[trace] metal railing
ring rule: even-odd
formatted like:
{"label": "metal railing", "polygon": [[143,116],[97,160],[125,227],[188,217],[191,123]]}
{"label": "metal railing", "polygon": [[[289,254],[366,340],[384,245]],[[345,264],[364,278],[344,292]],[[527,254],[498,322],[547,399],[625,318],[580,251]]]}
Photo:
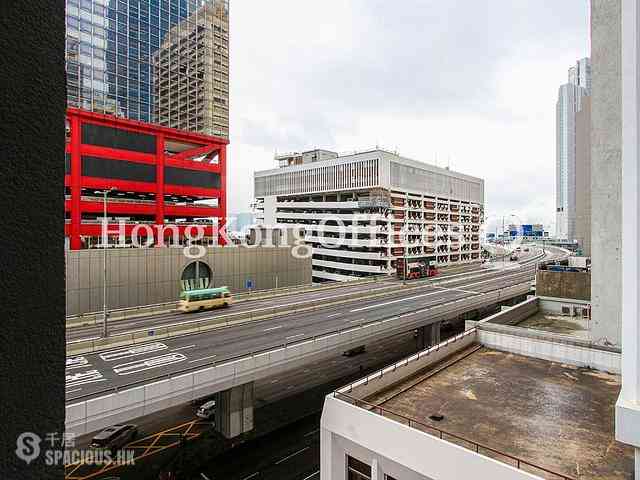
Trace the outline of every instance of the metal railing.
{"label": "metal railing", "polygon": [[373,413],[392,420],[436,437],[444,441],[455,444],[484,455],[521,470],[534,474],[542,473],[563,480],[575,480],[575,478],[565,474],[560,473],[532,462],[504,452],[497,449],[431,425],[424,423],[412,418],[383,407],[358,399],[347,394],[335,391],[333,397],[360,408],[363,408]]}

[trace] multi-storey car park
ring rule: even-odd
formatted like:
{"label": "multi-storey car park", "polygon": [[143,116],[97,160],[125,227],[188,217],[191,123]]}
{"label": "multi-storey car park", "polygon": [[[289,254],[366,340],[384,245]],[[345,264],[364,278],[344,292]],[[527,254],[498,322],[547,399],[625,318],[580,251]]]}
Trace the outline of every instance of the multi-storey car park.
{"label": "multi-storey car park", "polygon": [[391,274],[411,263],[442,266],[477,262],[481,259],[480,230],[484,209],[484,183],[482,179],[412,160],[380,149],[344,155],[324,150],[319,150],[275,156],[281,168],[254,173],[257,223],[278,228],[295,224],[303,229],[305,242],[312,245],[314,281],[344,281],[359,277],[378,274]]}
{"label": "multi-storey car park", "polygon": [[156,125],[70,108],[67,112],[67,126],[65,172],[65,235],[72,250],[100,245],[106,208],[109,237],[118,237],[122,227],[126,244],[131,244],[131,236],[143,238],[145,244],[150,243],[152,234],[155,243],[164,238],[184,243],[186,233],[193,238],[202,235],[202,242],[219,244],[217,228],[224,222],[226,214],[226,139],[182,131]]}

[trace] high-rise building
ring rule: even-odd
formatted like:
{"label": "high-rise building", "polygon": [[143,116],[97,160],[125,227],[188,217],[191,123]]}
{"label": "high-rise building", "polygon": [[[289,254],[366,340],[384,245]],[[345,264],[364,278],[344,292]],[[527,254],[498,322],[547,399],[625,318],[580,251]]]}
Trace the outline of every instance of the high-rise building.
{"label": "high-rise building", "polygon": [[570,68],[568,74],[568,82],[581,87],[587,91],[587,95],[591,95],[591,62],[588,56],[577,61],[576,65]]}
{"label": "high-rise building", "polygon": [[570,68],[568,74],[568,83],[560,86],[556,108],[556,237],[573,241],[576,237],[576,204],[576,114],[581,110],[582,99],[589,94],[591,86],[591,67],[589,58],[582,58],[575,66]]}
{"label": "high-rise building", "polygon": [[370,151],[341,156],[336,153],[320,150],[276,156],[281,168],[255,173],[256,221],[267,226],[303,228],[306,243],[312,245],[314,281],[344,281],[370,275],[394,273],[399,269],[418,270],[431,265],[455,265],[480,261],[480,229],[484,207],[484,180],[399,156],[376,148]]}
{"label": "high-rise building", "polygon": [[158,123],[175,128],[197,131],[211,135],[229,137],[229,82],[228,33],[228,2],[211,1],[205,3],[187,18],[174,25],[165,37],[158,50],[153,54],[154,118]]}
{"label": "high-rise building", "polygon": [[66,61],[68,106],[144,122],[154,123],[208,135],[228,137],[228,40],[228,0],[66,0]]}

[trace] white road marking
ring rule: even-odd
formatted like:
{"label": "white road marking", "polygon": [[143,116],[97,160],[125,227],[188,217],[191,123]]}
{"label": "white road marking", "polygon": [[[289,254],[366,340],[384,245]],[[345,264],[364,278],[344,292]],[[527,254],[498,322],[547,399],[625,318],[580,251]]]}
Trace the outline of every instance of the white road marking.
{"label": "white road marking", "polygon": [[338,312],[338,313],[327,315],[327,318],[330,318],[338,316],[343,314],[343,312]]}
{"label": "white road marking", "polygon": [[159,356],[127,363],[112,367],[116,374],[121,375],[128,375],[180,362],[187,360],[185,355],[178,353],[167,354]]}
{"label": "white road marking", "polygon": [[283,325],[280,325],[276,326],[264,329],[263,331],[271,331],[279,329],[283,327]]}
{"label": "white road marking", "polygon": [[83,356],[78,356],[76,357],[70,357],[66,359],[66,369],[69,370],[83,367],[90,366],[88,360]]}
{"label": "white road marking", "polygon": [[304,480],[308,480],[317,475],[321,472],[319,470],[315,472],[308,476],[303,479]]}
{"label": "white road marking", "polygon": [[202,479],[205,480],[211,480],[203,473],[200,474]]}
{"label": "white road marking", "polygon": [[248,476],[241,480],[248,480],[258,475],[259,473],[260,472],[256,472]]}
{"label": "white road marking", "polygon": [[217,356],[218,355],[214,355],[216,354],[209,356],[194,360],[189,361],[189,363],[193,363],[198,362],[204,360],[211,359]]}
{"label": "white road marking", "polygon": [[358,312],[387,305],[406,301],[424,297],[436,294],[442,293],[442,291],[436,291],[410,297],[406,297],[386,302],[376,304],[363,307],[356,309],[350,310],[351,314],[352,313]]}
{"label": "white road marking", "polygon": [[83,389],[80,388],[76,388],[78,389],[68,390],[64,393],[68,394],[80,391]]}
{"label": "white road marking", "polygon": [[79,339],[78,339],[68,342],[69,343],[74,344],[72,343],[83,342],[88,341],[101,339],[103,337],[97,336],[93,336],[95,337],[87,337]]}
{"label": "white road marking", "polygon": [[66,387],[73,387],[85,384],[98,382],[107,380],[102,377],[104,376],[96,369],[69,375],[66,375],[65,384],[66,382]]}
{"label": "white road marking", "polygon": [[359,319],[351,320],[347,320],[348,323],[361,323],[367,321],[363,318]]}
{"label": "white road marking", "polygon": [[101,359],[108,362],[141,355],[164,350],[169,347],[163,343],[154,342],[152,343],[146,344],[110,351],[99,355]]}
{"label": "white road marking", "polygon": [[176,348],[171,351],[177,351],[192,348],[196,346],[195,344],[191,345]]}
{"label": "white road marking", "polygon": [[277,465],[309,449],[310,447],[308,446],[291,454],[281,459],[274,463]]}
{"label": "white road marking", "polygon": [[305,333],[301,333],[299,334],[288,336],[287,335],[286,339],[291,339],[303,336],[305,335]]}
{"label": "white road marking", "polygon": [[319,430],[320,429],[315,429],[317,430],[314,430],[303,435],[306,436],[304,437],[312,435],[318,432]]}

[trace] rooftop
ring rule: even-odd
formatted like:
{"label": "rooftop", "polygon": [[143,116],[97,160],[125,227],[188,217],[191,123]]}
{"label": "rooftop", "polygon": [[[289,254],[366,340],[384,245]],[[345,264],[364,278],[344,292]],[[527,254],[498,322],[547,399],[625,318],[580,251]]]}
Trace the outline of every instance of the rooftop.
{"label": "rooftop", "polygon": [[581,317],[572,317],[551,312],[539,311],[516,325],[519,327],[572,336],[572,337],[588,341],[591,340],[591,333],[589,327],[589,319]]}
{"label": "rooftop", "polygon": [[[394,385],[364,398],[365,402],[385,408],[385,417],[409,418],[421,423],[412,426],[433,434],[429,425],[451,434],[445,440],[470,448],[476,443],[570,477],[584,479],[620,479],[633,477],[634,453],[632,448],[614,440],[614,407],[620,388],[620,375],[503,352],[474,344],[470,347],[401,380]],[[528,471],[545,478],[558,478],[530,467]],[[479,452],[505,462],[505,456],[495,455],[491,451]],[[454,435],[470,441],[465,442]]]}

